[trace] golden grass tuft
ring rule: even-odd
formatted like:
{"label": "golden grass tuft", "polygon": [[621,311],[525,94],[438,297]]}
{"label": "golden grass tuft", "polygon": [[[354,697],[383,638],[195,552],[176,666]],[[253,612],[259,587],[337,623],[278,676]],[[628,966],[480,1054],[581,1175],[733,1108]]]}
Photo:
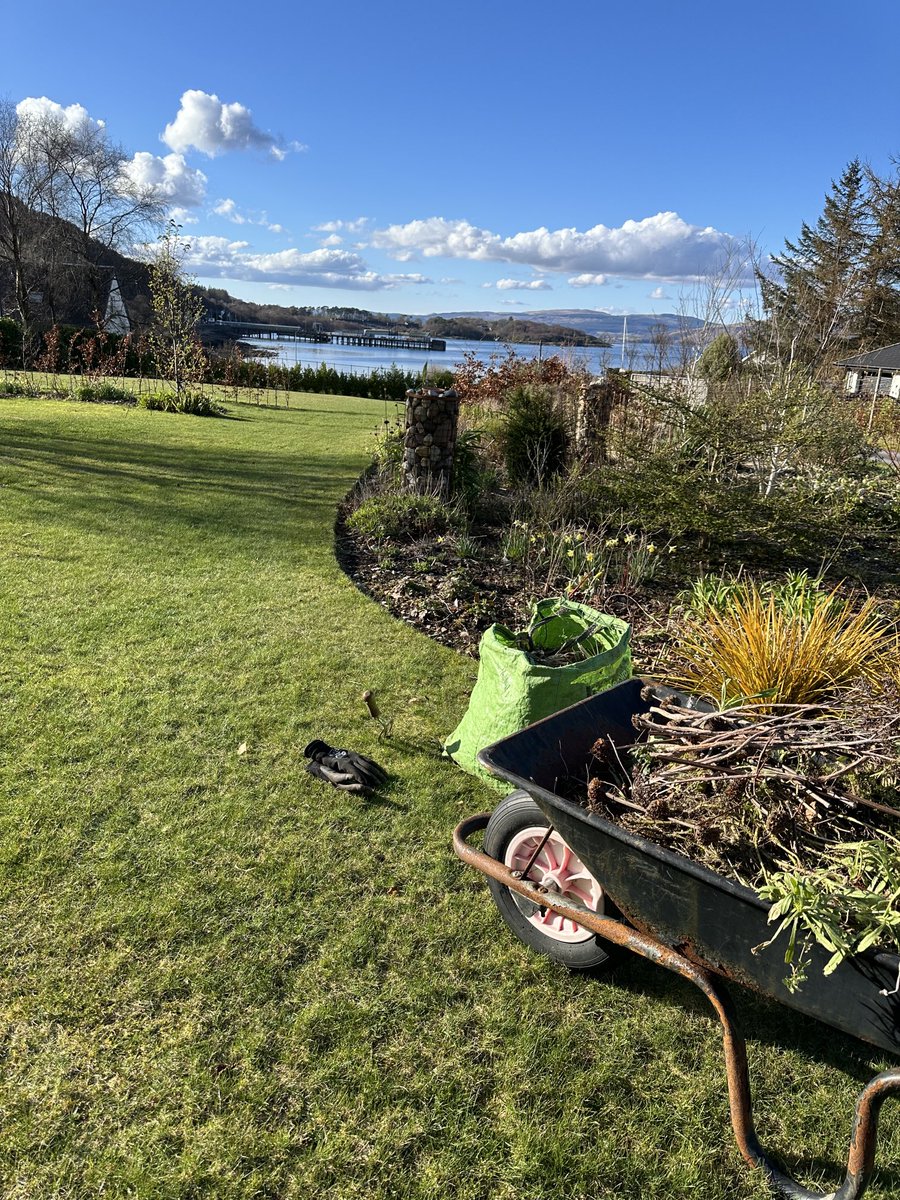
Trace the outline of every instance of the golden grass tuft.
{"label": "golden grass tuft", "polygon": [[722,612],[708,608],[700,620],[689,622],[678,646],[686,668],[678,684],[721,705],[755,697],[770,703],[811,703],[825,698],[861,679],[876,683],[897,675],[897,640],[893,628],[870,597],[858,609],[834,592],[815,591],[801,607],[785,609],[774,596],[763,597],[755,584],[749,583],[743,596],[734,599]]}

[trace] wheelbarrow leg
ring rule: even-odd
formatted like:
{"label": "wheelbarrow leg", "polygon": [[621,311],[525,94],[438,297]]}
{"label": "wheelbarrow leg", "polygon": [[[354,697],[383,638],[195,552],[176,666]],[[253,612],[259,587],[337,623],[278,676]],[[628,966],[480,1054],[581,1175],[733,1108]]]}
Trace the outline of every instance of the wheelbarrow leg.
{"label": "wheelbarrow leg", "polygon": [[722,1026],[728,1084],[731,1121],[739,1149],[747,1162],[764,1173],[774,1193],[789,1200],[859,1200],[870,1183],[874,1167],[879,1112],[883,1103],[891,1094],[900,1090],[900,1068],[889,1070],[871,1079],[857,1099],[844,1181],[836,1192],[824,1193],[804,1188],[779,1169],[760,1144],[754,1127],[746,1044],[738,1029],[732,1000],[724,985],[714,976],[700,968],[695,968],[697,974],[679,971],[703,990],[716,1012]]}
{"label": "wheelbarrow leg", "polygon": [[762,1148],[754,1127],[746,1044],[738,1028],[733,1002],[723,982],[717,976],[644,933],[537,886],[513,874],[508,867],[467,843],[470,836],[486,827],[490,814],[485,813],[463,820],[454,832],[454,851],[461,860],[539,906],[546,907],[588,928],[605,940],[632,951],[688,979],[707,996],[721,1022],[726,1065],[731,1121],[738,1146],[747,1163],[763,1172],[773,1192],[786,1200],[860,1200],[871,1180],[876,1150],[878,1119],[882,1104],[891,1094],[900,1091],[900,1067],[883,1073],[870,1080],[857,1099],[844,1182],[836,1192],[825,1193],[804,1188],[781,1170]]}

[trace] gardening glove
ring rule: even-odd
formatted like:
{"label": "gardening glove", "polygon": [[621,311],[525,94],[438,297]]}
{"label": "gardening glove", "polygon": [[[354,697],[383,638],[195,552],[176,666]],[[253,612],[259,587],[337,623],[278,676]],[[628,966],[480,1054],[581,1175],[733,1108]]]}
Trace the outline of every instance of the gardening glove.
{"label": "gardening glove", "polygon": [[367,757],[345,749],[333,748],[319,738],[306,745],[304,756],[312,760],[306,768],[309,773],[342,789],[356,792],[373,790],[387,781],[387,774],[380,765]]}

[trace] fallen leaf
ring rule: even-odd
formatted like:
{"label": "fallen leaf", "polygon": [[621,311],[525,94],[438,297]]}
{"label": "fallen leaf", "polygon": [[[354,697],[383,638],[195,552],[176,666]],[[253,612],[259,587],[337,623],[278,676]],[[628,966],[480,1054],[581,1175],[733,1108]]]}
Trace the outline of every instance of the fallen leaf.
{"label": "fallen leaf", "polygon": [[237,752],[239,756],[246,754],[248,747],[246,742],[242,742],[239,746]]}

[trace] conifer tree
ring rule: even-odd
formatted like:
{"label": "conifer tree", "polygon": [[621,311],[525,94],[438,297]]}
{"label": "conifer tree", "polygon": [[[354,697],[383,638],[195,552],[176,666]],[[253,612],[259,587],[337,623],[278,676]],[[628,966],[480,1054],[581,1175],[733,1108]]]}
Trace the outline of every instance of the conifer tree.
{"label": "conifer tree", "polygon": [[844,356],[900,339],[900,184],[895,176],[884,180],[854,158],[826,196],[823,211],[813,227],[804,222],[796,242],[786,241],[784,253],[771,259],[777,273],[758,276],[768,321],[763,325],[769,346],[781,361],[803,365],[818,374]]}

